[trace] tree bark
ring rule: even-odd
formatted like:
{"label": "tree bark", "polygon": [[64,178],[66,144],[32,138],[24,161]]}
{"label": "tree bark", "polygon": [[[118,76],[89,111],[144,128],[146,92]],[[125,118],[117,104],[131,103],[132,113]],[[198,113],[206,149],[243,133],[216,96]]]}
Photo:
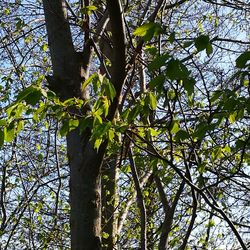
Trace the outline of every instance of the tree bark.
{"label": "tree bark", "polygon": [[[92,144],[89,140],[90,132],[86,130],[81,136],[78,128],[67,135],[67,147],[70,169],[70,204],[71,208],[70,219],[71,241],[71,249],[81,249],[85,250],[101,249],[101,191],[100,170],[105,149],[105,145],[102,145],[98,152],[94,149]],[[81,68],[74,48],[67,18],[66,5],[63,0],[56,0],[52,1],[44,0],[43,2],[51,56],[53,71],[53,76],[49,78],[49,82],[50,88],[54,90],[63,100],[74,97],[82,97],[81,86],[82,76],[87,77],[87,70],[88,61],[82,62],[82,66],[86,71],[84,74]],[[85,58],[90,57],[89,50],[85,51]]]}
{"label": "tree bark", "polygon": [[[91,131],[87,129],[81,134],[78,128],[67,134],[67,148],[70,170],[70,204],[71,208],[70,217],[71,245],[71,250],[97,250],[101,248],[101,168],[105,151],[107,147],[107,142],[102,143],[98,151],[94,149],[93,145],[90,141]],[[65,0],[43,0],[43,4],[50,51],[52,63],[53,76],[48,76],[49,87],[63,100],[74,97],[83,98],[88,94],[81,92],[81,81],[88,78],[88,74],[91,57],[91,53],[90,44],[86,41],[80,64],[79,63],[79,58],[74,48],[67,16],[66,4]],[[112,65],[112,71],[111,80],[116,90],[116,97],[111,105],[109,114],[108,116],[109,120],[113,120],[119,103],[119,99],[125,76],[125,37],[120,1],[107,1],[110,18],[112,35],[113,49],[114,56],[112,62],[119,62]]]}

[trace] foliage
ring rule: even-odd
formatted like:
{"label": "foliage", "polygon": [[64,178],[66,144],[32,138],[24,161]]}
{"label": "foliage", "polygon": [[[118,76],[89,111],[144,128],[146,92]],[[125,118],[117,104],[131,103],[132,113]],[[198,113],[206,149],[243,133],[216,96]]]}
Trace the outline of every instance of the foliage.
{"label": "foliage", "polygon": [[[249,128],[250,96],[249,73],[250,66],[249,37],[247,33],[249,9],[246,0],[239,3],[218,3],[207,1],[182,1],[178,4],[170,5],[167,1],[158,9],[157,1],[129,1],[123,7],[127,30],[127,75],[120,99],[119,113],[113,121],[108,120],[110,108],[116,97],[115,88],[110,80],[110,54],[105,51],[105,41],[112,45],[108,26],[99,42],[94,35],[101,17],[105,15],[105,4],[93,0],[89,6],[80,6],[80,1],[69,1],[68,12],[76,51],[82,50],[82,33],[87,31],[82,25],[91,22],[91,35],[94,42],[94,52],[90,75],[82,84],[81,89],[89,89],[90,95],[88,99],[74,98],[62,100],[47,86],[46,76],[51,74],[51,62],[45,29],[41,1],[2,1],[0,5],[1,29],[1,62],[0,71],[1,107],[0,130],[1,163],[0,174],[1,187],[0,200],[0,242],[3,249],[70,249],[68,166],[65,137],[68,133],[77,129],[82,133],[90,131],[90,140],[97,152],[104,141],[108,143],[104,166],[110,166],[115,157],[119,158],[117,189],[108,205],[118,198],[118,205],[113,212],[118,213],[117,246],[123,249],[140,248],[142,240],[141,231],[145,229],[148,249],[163,249],[164,236],[168,239],[168,249],[221,249],[226,246],[230,249],[239,249],[239,238],[246,245],[249,240],[249,185],[250,141]],[[105,228],[107,221],[103,220],[103,239],[108,239],[111,235]],[[106,188],[101,199],[106,200],[112,190]],[[91,107],[86,114],[82,112],[87,105]],[[142,214],[147,214],[143,225]]]}

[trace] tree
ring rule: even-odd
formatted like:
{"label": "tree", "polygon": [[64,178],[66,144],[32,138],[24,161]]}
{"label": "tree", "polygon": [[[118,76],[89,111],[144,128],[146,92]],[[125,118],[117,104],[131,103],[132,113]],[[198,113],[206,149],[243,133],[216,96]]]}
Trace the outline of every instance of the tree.
{"label": "tree", "polygon": [[177,1],[173,3],[166,1],[88,1],[44,0],[31,3],[27,1],[5,1],[1,2],[1,58],[4,63],[1,67],[2,109],[0,140],[2,145],[1,192],[1,231],[3,249],[17,248],[38,249],[203,249],[218,249],[224,245],[232,249],[239,247],[247,249],[247,240],[243,230],[249,230],[248,220],[249,148],[249,39],[247,33],[249,8],[246,1]]}

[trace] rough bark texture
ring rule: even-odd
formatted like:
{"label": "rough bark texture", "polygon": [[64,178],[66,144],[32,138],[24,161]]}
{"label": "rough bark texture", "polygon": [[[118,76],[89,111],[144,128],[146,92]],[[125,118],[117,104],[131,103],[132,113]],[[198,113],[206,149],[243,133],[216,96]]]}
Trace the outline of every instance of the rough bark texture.
{"label": "rough bark texture", "polygon": [[[96,250],[101,249],[101,181],[100,174],[104,153],[107,146],[106,141],[101,145],[98,152],[94,149],[90,140],[90,131],[86,130],[81,135],[79,129],[76,129],[67,135],[67,146],[70,169],[70,200],[71,212],[70,216],[71,246],[71,250]],[[44,11],[53,71],[53,76],[48,76],[49,87],[63,100],[74,97],[84,98],[88,93],[81,93],[81,83],[83,79],[88,77],[89,68],[91,57],[91,48],[87,41],[85,41],[85,47],[79,64],[79,55],[75,52],[69,25],[67,18],[66,4],[64,0],[43,0]],[[112,120],[116,112],[122,87],[124,82],[125,74],[125,44],[124,27],[122,17],[121,3],[117,0],[115,1],[107,1],[108,10],[109,8],[114,53],[113,62],[118,61],[112,68],[111,80],[116,90],[116,96],[111,106],[108,119]]]}

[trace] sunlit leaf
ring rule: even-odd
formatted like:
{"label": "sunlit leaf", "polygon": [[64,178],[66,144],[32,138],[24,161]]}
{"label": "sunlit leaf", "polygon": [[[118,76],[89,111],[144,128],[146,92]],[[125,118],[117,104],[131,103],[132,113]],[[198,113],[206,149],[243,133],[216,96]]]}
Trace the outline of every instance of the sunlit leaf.
{"label": "sunlit leaf", "polygon": [[179,122],[177,121],[173,121],[170,132],[173,134],[177,133],[180,129],[179,124]]}
{"label": "sunlit leaf", "polygon": [[158,24],[157,23],[149,22],[150,23],[146,23],[139,27],[134,31],[133,35],[143,37],[144,41],[149,41],[154,37],[152,36],[156,36],[162,33],[163,31],[162,27]]}

